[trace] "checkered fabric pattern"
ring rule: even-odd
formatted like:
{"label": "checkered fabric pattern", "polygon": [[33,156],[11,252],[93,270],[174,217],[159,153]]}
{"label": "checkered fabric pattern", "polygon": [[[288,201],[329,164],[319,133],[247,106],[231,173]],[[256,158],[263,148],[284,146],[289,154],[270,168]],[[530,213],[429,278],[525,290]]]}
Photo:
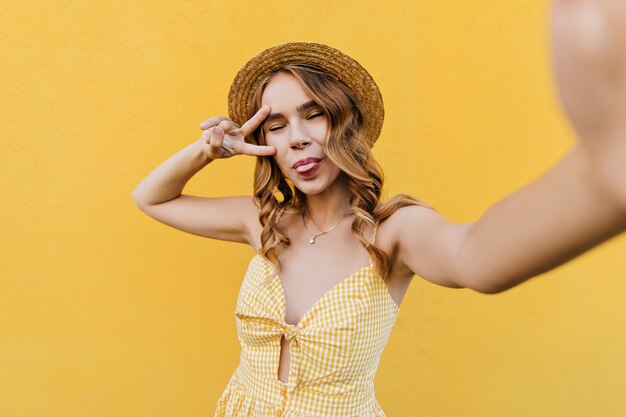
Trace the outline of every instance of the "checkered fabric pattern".
{"label": "checkered fabric pattern", "polygon": [[[286,301],[282,283],[272,264],[257,254],[250,262],[238,296],[235,314],[239,340],[242,348],[240,363],[218,401],[215,417],[273,416],[302,417],[381,417],[385,415],[374,395],[374,379],[380,358],[400,309],[391,296],[385,283],[375,269],[372,261],[338,283],[313,304],[296,326],[285,322]],[[277,379],[282,335],[290,344],[290,362],[288,383]]]}

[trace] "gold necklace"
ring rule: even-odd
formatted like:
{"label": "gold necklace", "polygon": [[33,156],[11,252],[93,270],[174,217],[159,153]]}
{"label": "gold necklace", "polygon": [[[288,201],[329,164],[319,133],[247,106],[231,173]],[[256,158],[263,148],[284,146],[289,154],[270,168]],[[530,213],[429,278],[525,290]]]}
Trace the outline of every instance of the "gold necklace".
{"label": "gold necklace", "polygon": [[[350,213],[340,219],[337,223],[327,230],[326,231],[322,231],[322,233],[316,234],[312,234],[311,239],[310,237],[309,242],[310,244],[314,244],[316,238],[327,233],[331,231],[345,218],[351,215],[353,213]],[[305,215],[304,217],[304,212],[303,210],[302,216],[304,225],[306,230],[310,233],[306,224]],[[317,226],[313,220],[312,216],[310,216],[313,223],[318,230],[323,230],[318,226]],[[307,211],[309,210],[304,209]]]}

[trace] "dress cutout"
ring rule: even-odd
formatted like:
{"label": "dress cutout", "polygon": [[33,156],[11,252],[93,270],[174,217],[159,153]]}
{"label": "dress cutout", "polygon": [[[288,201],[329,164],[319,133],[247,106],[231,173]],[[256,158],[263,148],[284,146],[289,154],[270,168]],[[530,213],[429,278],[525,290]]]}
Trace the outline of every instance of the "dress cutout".
{"label": "dress cutout", "polygon": [[[385,417],[384,413],[377,401],[374,392],[374,380],[380,358],[400,309],[391,296],[386,284],[375,269],[372,261],[339,282],[314,303],[296,326],[285,322],[286,302],[283,286],[273,265],[258,253],[250,262],[239,293],[235,312],[238,337],[242,348],[239,364],[218,401],[215,417]],[[288,383],[278,379],[278,373],[282,335],[290,343],[290,361]]]}

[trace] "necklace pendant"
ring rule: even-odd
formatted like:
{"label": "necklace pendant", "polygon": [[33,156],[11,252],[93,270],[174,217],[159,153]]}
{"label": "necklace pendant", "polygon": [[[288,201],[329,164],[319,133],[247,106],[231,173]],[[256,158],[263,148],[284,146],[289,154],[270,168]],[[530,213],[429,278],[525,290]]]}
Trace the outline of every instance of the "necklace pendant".
{"label": "necklace pendant", "polygon": [[310,244],[314,244],[315,242],[315,237],[317,236],[312,236],[309,241]]}

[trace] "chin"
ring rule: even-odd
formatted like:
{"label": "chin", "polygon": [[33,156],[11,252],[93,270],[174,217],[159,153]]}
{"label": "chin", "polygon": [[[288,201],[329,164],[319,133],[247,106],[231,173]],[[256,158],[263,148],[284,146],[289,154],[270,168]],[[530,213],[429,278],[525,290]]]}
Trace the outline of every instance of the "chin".
{"label": "chin", "polygon": [[327,188],[322,184],[303,183],[305,184],[294,184],[295,187],[299,190],[306,195],[315,195],[321,193]]}
{"label": "chin", "polygon": [[299,178],[295,179],[289,178],[289,179],[294,186],[296,188],[306,195],[316,195],[326,191],[329,187],[338,185],[337,182],[340,178],[339,172],[338,175],[330,178],[326,175],[320,175],[307,181]]}

